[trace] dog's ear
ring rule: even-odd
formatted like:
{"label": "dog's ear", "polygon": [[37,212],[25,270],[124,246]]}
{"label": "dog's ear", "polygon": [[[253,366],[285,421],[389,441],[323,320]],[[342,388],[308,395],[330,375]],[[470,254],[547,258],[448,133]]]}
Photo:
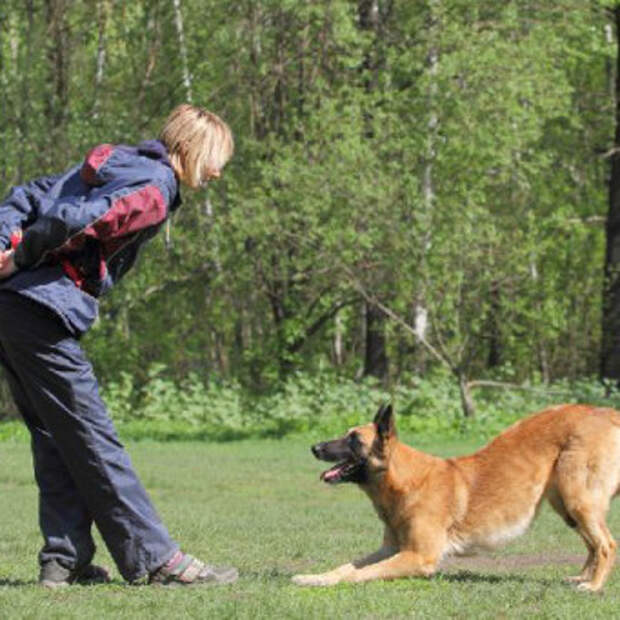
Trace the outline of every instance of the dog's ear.
{"label": "dog's ear", "polygon": [[396,434],[395,424],[393,410],[391,403],[389,404],[382,404],[374,418],[374,422],[377,427],[378,432],[382,439]]}

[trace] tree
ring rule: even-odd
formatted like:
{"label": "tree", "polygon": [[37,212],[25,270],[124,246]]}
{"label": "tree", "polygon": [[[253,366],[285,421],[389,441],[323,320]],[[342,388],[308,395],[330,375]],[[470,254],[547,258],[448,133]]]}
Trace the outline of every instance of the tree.
{"label": "tree", "polygon": [[604,272],[605,276],[605,285],[603,299],[603,330],[601,360],[601,377],[613,381],[616,385],[620,385],[620,5],[616,5],[611,8],[615,28],[617,49],[616,56],[616,69],[614,77],[615,89],[614,95],[615,107],[615,134],[610,158],[609,207],[605,226],[606,240],[606,248]]}

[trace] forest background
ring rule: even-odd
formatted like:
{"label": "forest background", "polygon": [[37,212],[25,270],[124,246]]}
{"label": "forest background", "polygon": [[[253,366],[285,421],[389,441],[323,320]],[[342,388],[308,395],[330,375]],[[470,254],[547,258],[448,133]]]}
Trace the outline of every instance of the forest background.
{"label": "forest background", "polygon": [[[568,400],[620,403],[614,388],[620,378],[620,288],[616,281],[620,257],[620,136],[618,128],[618,3],[610,1],[381,0],[3,0],[0,13],[0,193],[22,181],[66,169],[99,142],[130,143],[155,137],[172,106],[187,100],[219,113],[233,128],[237,152],[220,180],[204,192],[184,193],[184,204],[165,231],[145,249],[138,267],[101,302],[100,319],[84,341],[115,419],[130,426],[212,437],[286,433],[367,419],[378,400],[394,398],[406,429],[444,433],[476,424],[487,433],[538,404]],[[0,410],[6,418],[16,415],[6,385],[0,382]]]}

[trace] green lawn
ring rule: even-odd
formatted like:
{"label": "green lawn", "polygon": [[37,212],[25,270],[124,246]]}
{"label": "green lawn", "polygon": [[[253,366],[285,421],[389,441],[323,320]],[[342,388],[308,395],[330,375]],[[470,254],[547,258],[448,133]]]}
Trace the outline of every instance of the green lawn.
{"label": "green lawn", "polygon": [[[289,583],[294,573],[322,571],[377,548],[382,530],[367,499],[354,487],[329,488],[318,481],[321,466],[308,451],[310,439],[244,441],[224,444],[142,442],[128,445],[131,456],[164,519],[183,548],[208,561],[236,564],[242,574],[236,585],[220,588],[160,589],[124,585],[115,570],[113,585],[51,592],[36,587],[36,556],[40,543],[36,511],[36,496],[27,444],[0,442],[0,618],[325,618],[520,618],[527,617],[564,618],[611,618],[620,615],[620,571],[615,571],[602,595],[580,595],[560,580],[578,570],[586,553],[580,540],[550,511],[545,509],[529,533],[498,553],[448,564],[440,575],[429,581],[416,579],[342,586],[326,589],[303,589]],[[471,451],[473,445],[429,446],[429,451],[446,455]],[[615,503],[610,519],[612,531],[620,538],[620,502]],[[112,567],[111,559],[100,543],[97,561]]]}

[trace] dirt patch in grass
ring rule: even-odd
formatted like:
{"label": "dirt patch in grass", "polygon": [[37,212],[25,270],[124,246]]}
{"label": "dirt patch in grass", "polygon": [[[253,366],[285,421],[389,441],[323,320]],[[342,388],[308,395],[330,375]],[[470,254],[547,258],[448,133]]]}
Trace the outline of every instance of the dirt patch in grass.
{"label": "dirt patch in grass", "polygon": [[442,562],[441,568],[442,572],[449,573],[463,570],[480,571],[509,571],[540,566],[559,565],[571,565],[580,570],[588,554],[544,553],[538,554],[522,554],[497,556],[489,555],[478,555],[454,557],[449,558]]}

